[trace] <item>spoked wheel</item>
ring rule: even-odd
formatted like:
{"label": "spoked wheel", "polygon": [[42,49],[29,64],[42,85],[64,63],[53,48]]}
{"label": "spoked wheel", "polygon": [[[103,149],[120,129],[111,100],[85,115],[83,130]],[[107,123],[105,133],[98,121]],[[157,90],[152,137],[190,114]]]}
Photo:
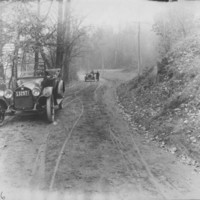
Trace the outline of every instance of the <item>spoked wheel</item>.
{"label": "spoked wheel", "polygon": [[58,107],[59,107],[60,110],[63,109],[63,101],[61,101]]}
{"label": "spoked wheel", "polygon": [[47,118],[49,122],[54,122],[55,116],[54,100],[54,99],[52,95],[51,96],[47,98],[46,103],[46,108]]}
{"label": "spoked wheel", "polygon": [[5,117],[5,112],[1,110],[3,109],[0,108],[0,126],[3,126]]}

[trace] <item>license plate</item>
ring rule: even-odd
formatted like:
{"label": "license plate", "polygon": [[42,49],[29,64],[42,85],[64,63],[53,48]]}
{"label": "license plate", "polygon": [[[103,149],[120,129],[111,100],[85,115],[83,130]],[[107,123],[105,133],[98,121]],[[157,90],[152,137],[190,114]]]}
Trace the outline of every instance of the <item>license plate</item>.
{"label": "license plate", "polygon": [[30,91],[24,90],[26,91],[16,91],[16,97],[18,97],[29,96],[30,95]]}

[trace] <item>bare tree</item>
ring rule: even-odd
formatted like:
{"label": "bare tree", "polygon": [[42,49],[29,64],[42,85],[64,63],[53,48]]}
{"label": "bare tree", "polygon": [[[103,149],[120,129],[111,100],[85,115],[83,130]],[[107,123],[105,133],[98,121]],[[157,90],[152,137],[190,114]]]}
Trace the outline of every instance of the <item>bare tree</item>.
{"label": "bare tree", "polygon": [[186,37],[191,31],[192,30],[192,26],[194,26],[194,13],[186,8],[181,4],[178,4],[173,7],[170,7],[166,12],[160,13],[156,16],[154,26],[153,24],[153,29],[156,34],[160,37],[160,43],[159,48],[160,46],[160,52],[161,56],[165,55],[171,48],[174,43],[181,39]]}

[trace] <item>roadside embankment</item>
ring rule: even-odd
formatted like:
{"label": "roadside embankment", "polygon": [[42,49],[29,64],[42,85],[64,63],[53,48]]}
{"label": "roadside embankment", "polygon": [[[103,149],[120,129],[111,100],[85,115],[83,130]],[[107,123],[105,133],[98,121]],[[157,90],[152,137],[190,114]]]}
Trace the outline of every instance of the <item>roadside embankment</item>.
{"label": "roadside embankment", "polygon": [[135,78],[121,85],[117,90],[118,99],[119,103],[125,112],[127,120],[136,124],[140,133],[144,135],[149,142],[156,142],[161,147],[174,154],[179,158],[181,162],[194,166],[195,170],[199,172],[200,154],[200,82],[200,35],[193,35],[177,43],[172,49],[162,60],[157,66],[145,71],[139,79]]}

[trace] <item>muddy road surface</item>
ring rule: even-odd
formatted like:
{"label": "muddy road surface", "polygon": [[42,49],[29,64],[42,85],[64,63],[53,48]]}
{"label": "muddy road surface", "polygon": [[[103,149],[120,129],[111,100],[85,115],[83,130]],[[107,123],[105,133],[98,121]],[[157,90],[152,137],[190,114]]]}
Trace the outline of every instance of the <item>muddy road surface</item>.
{"label": "muddy road surface", "polygon": [[52,124],[47,123],[44,116],[38,115],[19,115],[7,118],[6,123],[0,130],[0,199],[79,199],[89,200],[94,199],[118,200],[161,199],[200,199],[200,175],[193,170],[191,166],[186,166],[179,162],[175,156],[157,147],[155,144],[147,142],[144,137],[138,134],[135,128],[130,126],[124,119],[121,111],[116,102],[116,95],[115,90],[118,84],[129,77],[124,72],[116,71],[107,71],[104,75],[100,82],[86,82],[81,81],[68,87],[66,91],[64,103],[64,109],[56,111],[56,121]]}

